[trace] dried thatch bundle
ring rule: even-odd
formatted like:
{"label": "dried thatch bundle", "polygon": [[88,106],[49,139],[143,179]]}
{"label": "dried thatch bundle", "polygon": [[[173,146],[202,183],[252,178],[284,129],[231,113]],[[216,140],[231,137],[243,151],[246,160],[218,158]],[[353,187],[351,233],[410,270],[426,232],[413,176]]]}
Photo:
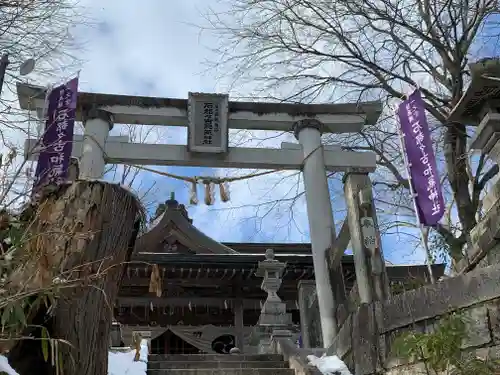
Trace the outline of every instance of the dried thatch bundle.
{"label": "dried thatch bundle", "polygon": [[162,282],[158,265],[154,264],[152,267],[152,269],[149,287],[149,292],[151,293],[155,293],[157,297],[161,297],[162,295]]}
{"label": "dried thatch bundle", "polygon": [[222,203],[223,202],[227,202],[230,200],[229,185],[227,182],[224,182],[219,184],[220,195]]}
{"label": "dried thatch bundle", "polygon": [[191,183],[190,203],[190,204],[195,205],[197,205],[199,201],[198,199],[197,190],[197,184],[196,180],[193,180]]}
{"label": "dried thatch bundle", "polygon": [[205,182],[205,203],[206,205],[210,205],[214,204],[215,200],[214,188],[214,184],[211,182]]}
{"label": "dried thatch bundle", "polygon": [[135,351],[134,361],[136,362],[140,360],[140,354],[142,338],[141,334],[136,332],[133,336],[133,344],[132,346]]}

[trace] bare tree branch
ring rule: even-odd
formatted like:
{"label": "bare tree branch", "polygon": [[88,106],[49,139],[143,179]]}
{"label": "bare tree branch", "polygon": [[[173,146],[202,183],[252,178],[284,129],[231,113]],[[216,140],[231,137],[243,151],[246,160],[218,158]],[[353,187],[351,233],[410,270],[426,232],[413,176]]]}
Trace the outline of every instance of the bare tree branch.
{"label": "bare tree branch", "polygon": [[[252,97],[292,102],[301,102],[382,99],[389,107],[413,87],[419,87],[424,95],[439,164],[442,169],[445,193],[458,217],[457,225],[438,225],[435,230],[445,239],[454,259],[461,256],[467,233],[476,225],[476,214],[480,207],[480,196],[486,185],[498,172],[498,166],[483,174],[484,160],[480,160],[474,176],[471,171],[467,153],[467,124],[448,123],[448,114],[461,97],[469,78],[468,61],[475,56],[478,47],[493,37],[483,33],[492,15],[500,11],[496,0],[468,0],[459,2],[450,0],[231,0],[224,4],[226,12],[209,11],[207,29],[220,36],[220,45],[214,48],[220,59],[210,62],[213,69],[224,73],[231,72],[240,92],[252,92]],[[371,126],[356,134],[328,136],[326,141],[351,150],[369,149],[377,154],[379,167],[373,178],[376,198],[385,221],[394,220],[394,215],[411,209],[411,199],[393,114],[388,110],[377,126]]]}

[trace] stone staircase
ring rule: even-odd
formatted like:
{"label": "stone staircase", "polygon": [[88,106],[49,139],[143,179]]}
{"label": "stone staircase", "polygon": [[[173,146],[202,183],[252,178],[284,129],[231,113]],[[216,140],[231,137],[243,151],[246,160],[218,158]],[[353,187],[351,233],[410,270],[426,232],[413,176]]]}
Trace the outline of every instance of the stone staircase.
{"label": "stone staircase", "polygon": [[179,355],[149,355],[147,375],[294,375],[296,372],[288,367],[288,362],[284,361],[282,356],[278,355],[186,355],[181,354]]}

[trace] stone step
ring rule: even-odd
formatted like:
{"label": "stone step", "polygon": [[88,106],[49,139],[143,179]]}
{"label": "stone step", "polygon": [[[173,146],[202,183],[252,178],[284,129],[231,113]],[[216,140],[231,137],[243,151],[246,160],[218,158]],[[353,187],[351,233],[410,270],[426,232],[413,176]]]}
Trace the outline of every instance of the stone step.
{"label": "stone step", "polygon": [[295,371],[292,369],[266,368],[252,369],[248,368],[244,369],[236,368],[231,369],[162,369],[148,370],[148,375],[294,375]]}
{"label": "stone step", "polygon": [[206,354],[205,354],[150,354],[148,358],[148,362],[164,362],[168,361],[181,362],[188,361],[195,362],[214,361],[231,362],[254,361],[268,361],[272,362],[283,361],[283,356],[279,355],[258,354],[248,355],[241,354],[239,355]]}
{"label": "stone step", "polygon": [[155,369],[223,369],[246,368],[254,369],[263,368],[269,369],[272,368],[288,368],[288,363],[283,361],[244,361],[240,362],[230,361],[156,361],[154,362],[148,362],[148,369],[154,370]]}

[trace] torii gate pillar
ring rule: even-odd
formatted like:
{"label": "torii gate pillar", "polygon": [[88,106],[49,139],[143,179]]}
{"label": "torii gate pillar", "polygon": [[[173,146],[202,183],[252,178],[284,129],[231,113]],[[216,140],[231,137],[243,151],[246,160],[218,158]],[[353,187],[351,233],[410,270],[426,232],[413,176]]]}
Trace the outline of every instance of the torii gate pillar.
{"label": "torii gate pillar", "polygon": [[113,127],[113,119],[112,114],[97,107],[93,106],[83,112],[83,121],[85,129],[83,141],[82,153],[80,160],[80,179],[102,179],[105,171],[105,145],[110,131]]}
{"label": "torii gate pillar", "polygon": [[294,133],[302,147],[304,158],[303,173],[309,225],[318,304],[319,308],[323,341],[323,345],[326,349],[332,344],[338,329],[336,318],[335,303],[329,276],[328,265],[326,261],[326,253],[332,246],[335,235],[335,229],[324,159],[324,153],[321,141],[321,132],[324,124],[315,119],[305,119],[294,123]]}

